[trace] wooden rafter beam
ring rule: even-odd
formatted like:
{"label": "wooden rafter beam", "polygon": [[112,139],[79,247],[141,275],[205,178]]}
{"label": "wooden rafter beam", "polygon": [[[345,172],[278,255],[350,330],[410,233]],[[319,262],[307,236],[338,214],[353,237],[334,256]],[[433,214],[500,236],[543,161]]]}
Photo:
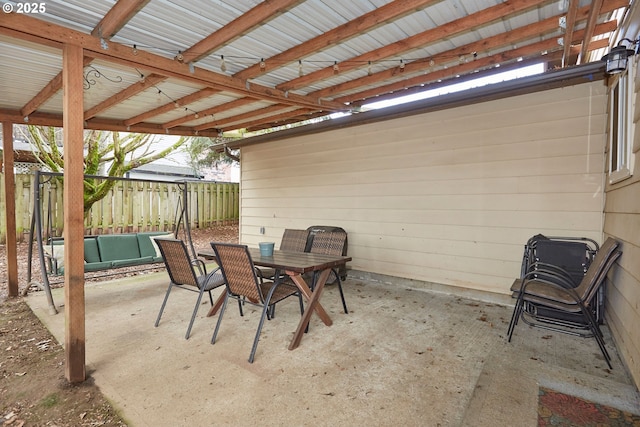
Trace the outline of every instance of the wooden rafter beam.
{"label": "wooden rafter beam", "polygon": [[[430,71],[434,68],[424,65],[434,58],[439,66],[448,63],[451,71],[449,77],[455,73],[471,73],[458,68],[458,56],[463,55],[470,59],[470,52],[478,52],[483,56],[502,49],[498,42],[501,36],[504,43],[514,43],[518,40],[524,41],[526,31],[519,27],[511,32],[487,39],[410,63],[405,61],[403,71],[396,67],[373,75],[355,79],[305,95],[296,94],[287,85],[301,83],[301,79],[294,79],[274,88],[258,85],[237,76],[249,69],[231,76],[190,66],[187,59],[196,57],[186,56],[183,61],[173,60],[144,50],[134,54],[130,45],[108,42],[108,50],[99,44],[100,38],[52,24],[30,17],[31,28],[27,33],[23,24],[14,25],[14,21],[23,18],[6,15],[0,21],[0,33],[11,37],[58,48],[67,42],[82,46],[85,53],[85,65],[93,59],[102,59],[113,64],[119,64],[128,68],[144,69],[146,74],[151,73],[155,77],[163,79],[170,78],[191,83],[191,90],[196,90],[196,86],[202,89],[177,101],[182,107],[210,95],[203,95],[204,91],[219,92],[230,92],[243,98],[232,101],[244,105],[248,103],[264,100],[261,106],[251,106],[259,109],[263,104],[268,106],[250,113],[246,113],[247,108],[241,109],[242,113],[222,119],[213,118],[212,122],[201,124],[203,117],[196,121],[193,114],[159,124],[147,123],[153,117],[177,109],[173,101],[162,106],[151,105],[147,107],[153,109],[126,120],[112,120],[100,119],[100,113],[114,106],[144,89],[137,83],[84,112],[85,117],[91,124],[91,128],[95,128],[95,123],[103,123],[112,128],[120,130],[129,127],[133,131],[137,129],[152,129],[152,133],[166,133],[169,128],[172,135],[181,131],[191,135],[193,131],[202,132],[212,128],[228,130],[227,126],[260,127],[261,123],[288,122],[296,119],[291,116],[300,112],[325,115],[335,111],[343,111],[349,108],[342,102],[351,102],[351,95],[358,95],[367,92],[373,94],[385,93],[390,87],[403,87],[417,80],[418,76],[413,76],[418,72]],[[588,24],[584,32],[584,38],[580,40],[575,39],[575,34],[570,30],[566,36],[569,42],[547,50],[556,54],[560,49],[567,59],[571,53],[571,60],[577,57],[578,50],[587,53],[603,42],[591,42],[593,33],[599,31],[600,26],[595,26],[597,20],[605,11],[600,9],[614,8],[608,6],[615,4],[619,7],[628,6],[628,0],[596,0],[590,9],[589,6],[578,9],[582,11],[587,10],[587,15],[576,12],[572,26],[575,30],[575,22],[587,18],[594,23],[590,32]],[[46,116],[35,114],[39,106],[59,90],[59,84],[55,80],[50,81],[51,87],[46,87],[23,107],[21,117],[28,116],[44,120]],[[240,24],[246,26],[246,30],[235,28],[235,34],[227,24],[227,33],[216,32],[202,41],[200,47],[206,46],[216,48],[215,42],[220,42],[218,46],[226,42],[213,38],[214,34],[225,35],[230,40],[247,32],[252,28],[250,24],[255,17],[245,16],[257,7],[238,17]],[[414,4],[429,4],[439,0],[396,0],[371,12],[377,12],[378,24],[384,23],[385,17],[390,20],[393,13],[402,14],[399,10],[391,11],[391,5],[404,8],[410,2]],[[503,11],[511,8],[525,8],[527,4],[532,10],[535,5],[551,0],[506,0],[488,10],[503,6]],[[200,105],[207,106],[201,101],[197,109],[201,116],[224,111],[222,115],[229,115],[229,103],[202,110]],[[449,27],[445,23],[439,30],[439,38],[456,36],[457,26]],[[116,11],[112,18],[103,20],[112,31],[116,31],[126,19],[115,19]],[[262,4],[269,3],[269,7],[277,7],[274,2],[280,5],[287,3],[295,4],[295,0],[265,0]],[[353,58],[339,64],[341,72],[345,73],[350,70],[351,62],[356,62]],[[124,11],[125,5],[130,5],[132,1],[118,0],[109,13],[116,8],[122,8],[120,14]],[[559,35],[557,18],[552,18],[555,22],[552,30],[554,42]],[[199,50],[196,44],[182,54],[197,55]],[[263,117],[255,118],[248,115],[268,109],[269,113]],[[459,31],[472,31],[483,24],[478,23],[459,29]],[[484,68],[477,58],[472,69],[476,71]],[[363,60],[353,65],[353,69],[366,66],[367,61]],[[326,33],[309,41],[328,40]],[[349,78],[364,76],[364,72],[349,73]],[[367,14],[346,24],[351,25],[352,30],[356,28],[356,22]],[[378,13],[389,5],[388,15]],[[149,0],[132,2],[137,5],[146,4]],[[377,25],[371,22],[371,27],[361,27],[360,32]],[[478,18],[478,13],[462,19]],[[575,0],[571,0],[570,8],[579,3]],[[532,35],[540,39],[545,37],[540,33]],[[364,91],[364,86],[376,87],[368,91]],[[267,65],[271,71],[270,58],[266,58]],[[388,56],[399,55],[386,50]],[[333,78],[333,67],[328,67],[330,74]],[[430,78],[437,74],[429,73],[425,78]],[[280,63],[288,59],[282,55]],[[503,14],[498,19],[502,19],[509,15]],[[318,47],[314,52],[329,46]],[[279,66],[278,60],[274,59],[275,66]],[[412,49],[405,46],[403,52]],[[501,54],[492,57],[499,60]],[[293,57],[290,61],[297,61],[298,57]],[[100,35],[102,31],[96,33],[97,26],[93,33]],[[615,27],[615,22],[606,24]],[[171,117],[179,116],[177,111]],[[516,37],[515,32],[519,34],[520,40]],[[345,95],[350,92],[358,92],[350,95]],[[189,102],[190,95],[195,97]],[[42,26],[47,29],[35,28]],[[446,28],[446,34],[441,31]],[[596,12],[594,6],[598,5]],[[305,42],[296,47],[303,46]],[[585,54],[581,53],[579,59]],[[510,56],[505,54],[503,58]]]}
{"label": "wooden rafter beam", "polygon": [[[398,55],[404,52],[427,45],[469,30],[475,27],[486,25],[498,19],[503,19],[510,15],[529,9],[548,0],[522,0],[518,1],[508,1],[442,25],[377,49],[363,53],[346,61],[336,63],[342,72],[364,67],[369,63]],[[333,66],[329,66],[276,86],[279,90],[295,90],[309,85],[314,82],[332,77],[335,71]]]}
{"label": "wooden rafter beam", "polygon": [[[301,109],[294,112],[289,112],[277,115],[277,114],[272,115],[246,122],[237,123],[236,120],[230,123],[234,126],[226,128],[222,126],[217,127],[221,131],[228,131],[236,129],[245,129],[251,132],[265,129],[276,126],[281,126],[306,120],[317,117],[326,116],[326,112],[311,112],[307,110]],[[427,90],[449,85],[452,81],[443,81],[439,83],[430,83],[428,87],[420,85],[412,87],[402,90],[402,94],[398,91],[384,95],[376,95],[361,102],[354,102],[354,105],[359,105],[368,101],[372,102],[392,99],[399,96],[409,95]],[[529,58],[517,63],[512,63],[502,67],[493,69],[493,73],[500,73],[512,69],[516,69],[539,61],[539,58]],[[561,58],[561,52],[557,51],[544,57],[549,61],[554,61]],[[456,79],[456,83],[471,79],[478,78],[473,74]],[[485,75],[492,74],[491,70],[489,70]],[[292,116],[293,113],[300,113],[296,116]]]}
{"label": "wooden rafter beam", "polygon": [[[238,99],[213,107],[209,108],[199,112],[200,116],[204,117],[208,115],[214,115],[222,111],[226,111],[246,105],[258,101],[254,98],[249,97],[246,97]],[[162,124],[163,128],[169,129],[177,126],[181,124],[189,122],[195,120],[196,118],[192,116],[184,117]]]}
{"label": "wooden rafter beam", "polygon": [[[322,112],[317,112],[313,113],[308,113],[295,116],[290,116],[278,120],[276,116],[263,119],[252,122],[244,123],[242,128],[247,130],[248,132],[252,132],[272,128],[278,126],[285,126],[285,125],[298,123],[302,121],[309,120],[320,117],[326,116],[326,113]],[[304,110],[297,110],[298,112]]]}
{"label": "wooden rafter beam", "polygon": [[[511,45],[522,40],[557,30],[559,15],[515,30],[509,33],[502,34],[489,38],[439,54],[429,59],[434,59],[438,63],[443,63],[452,58],[457,58],[461,55],[470,52],[491,50],[506,45]],[[399,68],[384,71],[352,82],[348,82],[318,91],[314,95],[326,96],[362,86],[370,85],[378,81],[390,79],[399,75]],[[240,128],[259,128],[261,124],[272,123],[280,120],[269,117],[258,119],[251,123],[240,123],[231,116],[228,123],[232,123],[235,129],[237,124]],[[417,61],[413,63],[407,63],[405,70],[405,74],[431,68],[427,61]],[[599,33],[614,31],[616,27],[615,22],[608,22],[598,26]],[[578,9],[576,16],[579,21],[587,19],[590,10],[589,6]],[[613,10],[619,7],[625,0],[619,0],[610,4],[609,8]],[[371,89],[369,96],[384,99],[384,94],[380,98],[377,89]],[[570,44],[581,43],[576,37],[583,33],[578,31],[574,36],[574,40],[570,40]],[[348,96],[339,99],[344,102],[350,102],[353,100]],[[216,127],[226,131],[225,124],[217,123]],[[556,54],[545,57],[549,60],[555,60]],[[455,71],[451,73],[449,77],[461,71],[454,67]],[[425,90],[425,88],[418,86],[415,91]],[[200,125],[199,129],[206,129],[208,125]],[[395,92],[387,97],[397,96],[397,92]],[[479,63],[474,60],[475,65]],[[442,84],[451,84],[447,82]]]}
{"label": "wooden rafter beam", "polygon": [[84,120],[90,120],[101,112],[113,107],[118,104],[159,83],[167,79],[167,77],[153,74],[145,77],[144,81],[138,82],[124,89],[118,93],[106,99],[95,106],[85,111],[84,116]]}
{"label": "wooden rafter beam", "polygon": [[[122,120],[118,120],[98,118],[95,118],[85,123],[85,128],[90,129],[110,131],[125,131],[154,134],[178,135],[195,136],[194,128],[184,127],[177,127],[169,129],[164,128],[161,124],[143,122],[130,126],[126,126]],[[29,124],[58,127],[62,127],[63,123],[63,119],[62,114],[41,113],[36,112],[29,116]],[[23,118],[18,111],[0,109],[0,122],[24,123]],[[217,131],[203,131],[198,134],[204,136],[219,136]]]}
{"label": "wooden rafter beam", "polygon": [[195,127],[194,129],[199,130],[210,129],[212,128],[217,129],[221,129],[228,125],[242,120],[253,119],[266,115],[271,115],[284,109],[288,109],[290,111],[291,107],[283,104],[275,104],[264,108],[244,113],[231,117],[212,121]]}
{"label": "wooden rafter beam", "polygon": [[[25,104],[21,110],[22,117],[28,116],[60,90],[62,86],[62,72],[60,72],[51,80],[34,97]],[[88,57],[84,57],[83,62],[83,66],[87,67],[93,60],[93,58]]]}
{"label": "wooden rafter beam", "polygon": [[[441,53],[432,57],[414,61],[405,64],[404,75],[410,75],[419,71],[424,78],[430,75],[423,72],[431,70],[431,60],[440,65],[451,62],[451,58],[457,58],[470,52],[480,52],[494,50],[506,46],[510,46],[522,40],[544,34],[557,28],[558,17],[556,16],[527,26],[521,27],[512,31],[491,37]],[[311,93],[314,96],[327,96],[331,94],[343,93],[361,87],[395,79],[401,74],[400,67],[395,67],[374,74],[322,89]],[[615,22],[610,22],[599,25],[601,33],[615,30]],[[588,7],[579,9],[578,19],[588,16]],[[550,48],[545,50],[553,51],[559,48],[554,38]],[[469,63],[472,70],[475,64],[479,66],[481,59],[475,59]],[[574,33],[574,42],[577,34],[585,34],[582,30]],[[368,92],[375,91],[376,87]],[[341,96],[338,100],[344,100]],[[386,93],[386,90],[379,93]]]}
{"label": "wooden rafter beam", "polygon": [[118,0],[116,4],[112,7],[96,26],[91,33],[93,36],[108,39],[112,37],[150,1],[148,0]]}
{"label": "wooden rafter beam", "polygon": [[203,86],[278,103],[283,103],[295,106],[314,108],[321,108],[334,111],[343,111],[348,110],[347,106],[335,102],[287,92],[253,83],[186,64],[144,51],[132,52],[131,47],[113,42],[108,42],[108,49],[104,49],[100,39],[84,33],[66,28],[49,22],[45,22],[27,15],[12,14],[5,15],[6,19],[0,21],[0,34],[4,34],[6,29],[13,36],[23,34],[28,38],[39,37],[46,43],[57,42],[61,43],[67,40],[71,40],[83,47],[87,55],[128,66],[146,69],[153,73],[195,83]]}
{"label": "wooden rafter beam", "polygon": [[[102,19],[94,29],[91,34],[97,37],[109,39],[131,19],[149,0],[119,0]],[[21,114],[25,117],[32,113],[60,90],[62,86],[62,72],[60,72],[35,96],[25,104],[21,110]],[[93,59],[85,56],[83,63],[85,67],[91,63]]]}
{"label": "wooden rafter beam", "polygon": [[603,0],[594,0],[591,5],[591,8],[589,16],[587,20],[584,39],[578,60],[579,62],[583,62],[589,48],[594,31],[597,21],[598,17],[601,13],[601,10],[603,6]]}
{"label": "wooden rafter beam", "polygon": [[[375,95],[371,97],[358,100],[353,103],[354,105],[361,106],[367,103],[390,100],[402,96],[410,95],[447,86],[452,83],[450,79],[440,80],[414,86],[408,87],[402,90],[383,94]],[[522,61],[514,62],[490,69],[485,70],[482,75],[487,76],[511,70],[514,70],[529,65],[540,62],[540,57],[522,59]],[[547,54],[544,58],[546,62],[552,62],[561,60],[562,52],[558,51]],[[461,83],[478,78],[475,73],[471,73],[455,78],[455,83]]]}
{"label": "wooden rafter beam", "polygon": [[127,127],[144,121],[150,118],[169,112],[178,108],[185,107],[192,103],[208,97],[220,91],[210,88],[206,88],[181,98],[146,112],[126,120],[123,122]]}
{"label": "wooden rafter beam", "polygon": [[[586,52],[593,51],[600,49],[605,49],[609,47],[609,40],[605,38],[604,39],[600,39],[595,41],[590,42],[588,47]],[[580,46],[580,51],[582,48],[582,46]]]}
{"label": "wooden rafter beam", "polygon": [[537,56],[540,51],[547,51],[551,52],[553,48],[557,49],[556,56],[553,52],[549,54],[549,61],[562,58],[556,42],[555,46],[553,41],[547,40],[542,42],[512,51],[498,54],[491,57],[484,58],[474,67],[469,67],[470,63],[463,64],[449,68],[436,71],[424,76],[417,76],[402,82],[398,82],[374,89],[351,94],[337,98],[346,102],[350,102],[354,105],[360,105],[363,100],[375,98],[377,100],[380,93],[393,94],[398,97],[398,92],[414,87],[423,85],[434,81],[451,79],[458,75],[471,72],[480,67],[490,68],[508,61],[514,61],[524,56],[533,55],[540,61],[546,58]]}
{"label": "wooden rafter beam", "polygon": [[[365,31],[384,24],[384,23],[402,16],[417,9],[424,8],[431,4],[439,2],[442,0],[395,0],[355,19],[330,30],[321,35],[308,40],[266,60],[270,68],[283,66],[288,63],[295,61],[329,47],[336,43],[340,42],[358,35]],[[234,77],[245,79],[254,78],[262,73],[259,62],[235,74]]]}
{"label": "wooden rafter beam", "polygon": [[[560,47],[555,39],[550,39],[506,51],[490,56],[436,71],[426,74],[421,74],[408,79],[356,93],[351,94],[337,98],[339,101],[354,103],[384,93],[390,93],[404,90],[413,86],[417,86],[442,79],[452,78],[457,75],[468,73],[481,68],[490,68],[503,63],[533,56],[538,56],[542,51],[552,52],[560,50]],[[584,34],[584,30],[580,30],[574,33],[575,36],[573,40],[579,40]]]}
{"label": "wooden rafter beam", "polygon": [[327,114],[323,112],[314,112],[305,108],[295,110],[296,116],[291,116],[292,112],[290,111],[283,112],[279,114],[273,114],[257,119],[254,118],[244,122],[234,123],[226,130],[224,126],[219,128],[222,131],[238,129],[256,130],[264,125],[263,129],[275,126],[282,126],[286,124],[300,122],[304,120],[309,120],[318,116],[324,116]]}
{"label": "wooden rafter beam", "polygon": [[198,61],[206,57],[212,52],[259,25],[269,21],[302,1],[303,0],[271,0],[260,3],[256,6],[197,43],[183,52],[183,61],[187,63]]}
{"label": "wooden rafter beam", "polygon": [[577,14],[579,6],[579,0],[570,0],[567,12],[565,16],[565,34],[563,40],[563,51],[562,66],[566,66],[569,65],[569,57],[571,46],[571,40],[574,30],[576,22]]}

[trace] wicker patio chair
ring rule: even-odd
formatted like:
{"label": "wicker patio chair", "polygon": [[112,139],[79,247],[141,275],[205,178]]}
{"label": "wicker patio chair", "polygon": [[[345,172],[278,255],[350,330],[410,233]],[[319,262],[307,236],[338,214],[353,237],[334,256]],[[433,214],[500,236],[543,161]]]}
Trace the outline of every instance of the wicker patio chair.
{"label": "wicker patio chair", "polygon": [[[322,232],[314,235],[310,250],[311,253],[342,256],[343,254],[343,250],[347,234],[343,232]],[[341,281],[339,273],[336,269],[332,269],[332,273],[337,281],[338,286],[345,314],[348,314],[348,311],[344,295]],[[315,272],[312,280],[312,284],[311,288],[313,289],[319,272]]]}
{"label": "wicker patio chair", "polygon": [[[207,274],[205,265],[202,260],[190,258],[186,247],[182,240],[172,239],[155,239],[162,255],[170,280],[168,288],[166,293],[155,324],[156,328],[158,326],[169,296],[171,290],[175,287],[191,291],[198,292],[198,296],[185,337],[188,340],[204,292],[208,292],[211,304],[213,305],[213,300],[211,291],[216,288],[224,285],[224,279],[222,273],[217,269]],[[198,272],[194,269],[194,265],[198,265]]]}
{"label": "wicker patio chair", "polygon": [[301,316],[304,310],[302,296],[297,287],[285,282],[264,281],[256,274],[256,270],[247,247],[243,245],[211,242],[211,245],[215,253],[226,283],[226,295],[211,341],[214,345],[229,298],[233,298],[246,303],[255,305],[263,308],[250,355],[248,360],[252,364],[265,318],[271,318],[270,309],[277,303],[293,295],[298,295]]}
{"label": "wicker patio chair", "polygon": [[[295,252],[304,252],[306,247],[308,236],[309,238],[309,231],[300,229],[285,229],[280,243],[279,250]],[[275,276],[276,272],[275,269],[266,267],[258,267],[258,274],[264,279],[275,280]],[[281,275],[280,279],[286,279],[285,275]]]}
{"label": "wicker patio chair", "polygon": [[620,243],[609,237],[597,253],[579,285],[574,288],[571,276],[556,269],[538,269],[527,274],[523,279],[516,303],[508,329],[508,340],[511,341],[512,336],[519,319],[531,326],[584,337],[593,337],[596,341],[610,369],[611,368],[610,357],[606,349],[603,335],[594,314],[593,306],[596,302],[596,295],[606,278],[608,272],[622,253],[618,248]]}
{"label": "wicker patio chair", "polygon": [[295,229],[285,229],[283,233],[282,239],[279,248],[280,250],[289,251],[300,252],[304,252],[309,234],[309,230]]}

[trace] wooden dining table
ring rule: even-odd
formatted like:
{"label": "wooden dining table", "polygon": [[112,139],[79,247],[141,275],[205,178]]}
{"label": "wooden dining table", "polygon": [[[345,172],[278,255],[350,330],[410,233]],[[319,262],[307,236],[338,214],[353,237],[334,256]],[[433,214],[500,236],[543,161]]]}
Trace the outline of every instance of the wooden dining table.
{"label": "wooden dining table", "polygon": [[[300,321],[289,346],[289,351],[297,348],[309,323],[312,313],[316,312],[325,325],[332,326],[332,320],[319,302],[326,282],[333,268],[340,267],[353,259],[348,256],[342,256],[318,254],[305,252],[297,252],[274,250],[272,256],[263,256],[258,248],[249,248],[250,255],[255,266],[272,268],[276,270],[276,279],[282,271],[288,276],[300,291],[307,302],[307,306]],[[212,248],[197,251],[198,256],[207,259],[215,259],[215,254]],[[313,292],[302,275],[312,271],[316,276]],[[218,298],[208,315],[216,314],[224,299],[224,294]]]}

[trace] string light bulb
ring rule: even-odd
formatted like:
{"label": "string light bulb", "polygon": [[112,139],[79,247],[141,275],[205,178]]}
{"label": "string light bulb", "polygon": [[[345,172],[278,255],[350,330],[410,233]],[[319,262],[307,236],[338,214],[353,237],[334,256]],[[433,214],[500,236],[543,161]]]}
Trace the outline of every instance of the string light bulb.
{"label": "string light bulb", "polygon": [[135,44],[134,43],[132,51],[133,55],[137,55],[138,54],[137,45]]}
{"label": "string light bulb", "polygon": [[178,51],[178,53],[175,59],[180,62],[183,62],[184,59],[183,55],[181,51]]}
{"label": "string light bulb", "polygon": [[260,65],[259,63],[261,71],[264,71],[266,68],[266,64],[263,57],[262,59],[261,57]]}
{"label": "string light bulb", "polygon": [[339,71],[339,67],[337,61],[334,61],[333,70],[334,74],[338,74],[340,70]]}
{"label": "string light bulb", "polygon": [[159,88],[156,96],[156,101],[159,105],[162,101],[162,97],[161,99],[162,92]]}
{"label": "string light bulb", "polygon": [[226,63],[224,57],[224,55],[221,55],[220,71],[225,72],[227,71]]}
{"label": "string light bulb", "polygon": [[405,68],[405,64],[403,60],[401,58],[400,61],[400,67],[399,65],[400,72],[404,72]]}
{"label": "string light bulb", "polygon": [[302,62],[301,60],[297,61],[299,62],[298,69],[298,73],[299,77],[303,77],[304,74],[303,69]]}
{"label": "string light bulb", "polygon": [[371,61],[368,61],[367,74],[369,76],[373,75],[372,74],[372,66]]}

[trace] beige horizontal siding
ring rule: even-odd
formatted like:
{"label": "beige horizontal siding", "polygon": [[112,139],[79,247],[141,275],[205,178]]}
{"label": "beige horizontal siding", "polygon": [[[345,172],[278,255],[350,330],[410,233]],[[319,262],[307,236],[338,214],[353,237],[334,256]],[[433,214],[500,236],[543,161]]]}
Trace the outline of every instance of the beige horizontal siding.
{"label": "beige horizontal siding", "polygon": [[622,268],[617,268],[610,277],[607,290],[607,297],[605,309],[606,321],[613,334],[619,352],[637,384],[640,379],[640,362],[638,358],[640,354],[640,330],[637,326],[638,314],[640,310],[638,303],[640,296],[638,289],[638,279],[630,275]]}
{"label": "beige horizontal siding", "polygon": [[640,213],[640,198],[638,198],[638,188],[640,185],[637,178],[635,176],[624,182],[607,192],[607,199],[606,208],[608,213],[617,213],[636,214]]}
{"label": "beige horizontal siding", "polygon": [[[635,380],[636,385],[640,385],[640,330],[637,326],[640,322],[640,172],[636,153],[636,164],[631,177],[615,184],[606,184],[606,195],[604,234],[615,238],[621,242],[622,255],[613,269],[607,280],[607,297],[605,309],[606,320],[611,330],[621,356]],[[636,65],[635,85],[636,99],[633,124],[636,152],[638,147],[637,141],[640,134],[640,109],[637,102],[640,85],[640,69],[637,63],[639,58],[635,57]],[[640,9],[634,8],[636,15]]]}
{"label": "beige horizontal siding", "polygon": [[[280,170],[282,179],[292,175],[297,175],[310,178],[316,176],[332,175],[331,171],[348,165],[347,174],[355,176],[371,173],[396,173],[399,163],[406,169],[417,173],[432,172],[431,180],[439,178],[439,172],[455,178],[494,177],[513,176],[514,171],[519,170],[523,176],[535,175],[541,166],[547,168],[547,161],[555,161],[552,167],[562,166],[558,173],[564,172],[564,162],[580,156],[586,157],[590,161],[590,156],[602,154],[603,140],[602,136],[588,144],[584,137],[571,136],[565,140],[553,139],[545,141],[512,142],[498,145],[492,138],[476,139],[476,144],[491,145],[486,147],[469,147],[457,148],[446,142],[441,142],[440,146],[428,151],[428,144],[417,141],[412,152],[410,147],[403,147],[387,152],[388,147],[367,146],[355,148],[334,147],[330,143],[312,144],[305,148],[328,149],[329,153],[316,153],[311,160],[303,155],[301,148],[290,147],[296,153],[277,156],[270,160],[280,168],[286,164],[286,170]],[[249,182],[272,176],[271,164],[266,163],[260,168],[243,172],[243,178]],[[584,171],[584,162],[578,162],[579,169],[573,164],[566,165],[569,172],[576,170]],[[270,159],[269,153],[260,153],[256,159],[265,160]],[[488,164],[506,171],[477,168]],[[594,167],[602,170],[602,163],[588,167],[587,172]],[[371,152],[380,147],[380,153],[376,156]],[[251,162],[251,155],[242,161]],[[522,171],[522,165],[532,169]],[[244,151],[255,147],[245,147]],[[444,146],[449,150],[443,151]],[[405,175],[404,179],[411,178]]]}
{"label": "beige horizontal siding", "polygon": [[[376,196],[383,192],[392,192],[397,195],[476,194],[537,193],[545,194],[553,190],[557,193],[570,193],[581,192],[585,190],[585,185],[590,185],[593,192],[602,191],[602,174],[565,174],[560,179],[556,176],[547,176],[501,177],[479,179],[458,179],[454,180],[436,179],[430,181],[418,180],[414,177],[408,177],[406,181],[361,183],[357,186],[346,186],[323,182],[313,185],[312,192],[320,194],[330,193],[337,197],[366,196]],[[297,196],[303,191],[309,191],[309,186],[290,185],[285,187],[284,180],[274,180],[280,183],[281,187],[273,186],[274,190],[270,194],[275,198]],[[262,198],[269,189],[264,187],[253,188],[243,187],[244,196],[248,199]],[[326,182],[332,179],[328,176]],[[259,184],[253,180],[254,185]],[[372,179],[377,177],[372,175]]]}
{"label": "beige horizontal siding", "polygon": [[640,182],[636,170],[636,175],[615,185],[608,185],[604,230],[605,234],[612,236],[621,242],[623,254],[619,260],[608,280],[606,308],[605,309],[607,322],[611,328],[620,352],[637,384],[640,383],[640,330],[634,326],[640,322],[640,261],[640,189]]}
{"label": "beige horizontal siding", "polygon": [[[556,230],[560,230],[568,224],[572,224],[570,229],[587,233],[592,229],[593,224],[601,221],[602,216],[601,212],[565,212],[551,211],[547,212],[535,211],[526,211],[514,213],[514,211],[493,211],[485,210],[481,212],[449,211],[441,210],[418,211],[413,209],[395,210],[361,210],[347,217],[341,214],[338,209],[329,207],[317,208],[298,209],[274,206],[272,210],[275,214],[272,225],[276,225],[281,218],[299,219],[303,225],[311,218],[338,220],[346,222],[351,230],[362,232],[366,232],[367,228],[366,223],[376,222],[380,224],[380,229],[386,233],[410,230],[414,232],[415,228],[424,224],[436,227],[442,228],[441,232],[450,235],[458,228],[468,227],[476,231],[479,227],[498,228],[507,231],[517,232],[522,229],[525,236],[529,236],[540,232],[557,235]],[[257,207],[243,209],[243,217],[254,217],[266,219],[262,215],[264,208]],[[438,228],[428,230],[433,233],[438,232]],[[599,240],[599,230],[595,238]],[[508,241],[514,240],[509,236]]]}
{"label": "beige horizontal siding", "polygon": [[344,228],[349,234],[349,255],[353,257],[350,268],[382,274],[507,294],[512,281],[519,273],[524,243],[534,234],[587,236],[600,241],[602,232],[604,141],[606,112],[605,89],[601,81],[349,128],[242,148],[241,240],[252,246],[265,239],[279,242],[284,228],[306,228],[312,225],[332,225]]}

